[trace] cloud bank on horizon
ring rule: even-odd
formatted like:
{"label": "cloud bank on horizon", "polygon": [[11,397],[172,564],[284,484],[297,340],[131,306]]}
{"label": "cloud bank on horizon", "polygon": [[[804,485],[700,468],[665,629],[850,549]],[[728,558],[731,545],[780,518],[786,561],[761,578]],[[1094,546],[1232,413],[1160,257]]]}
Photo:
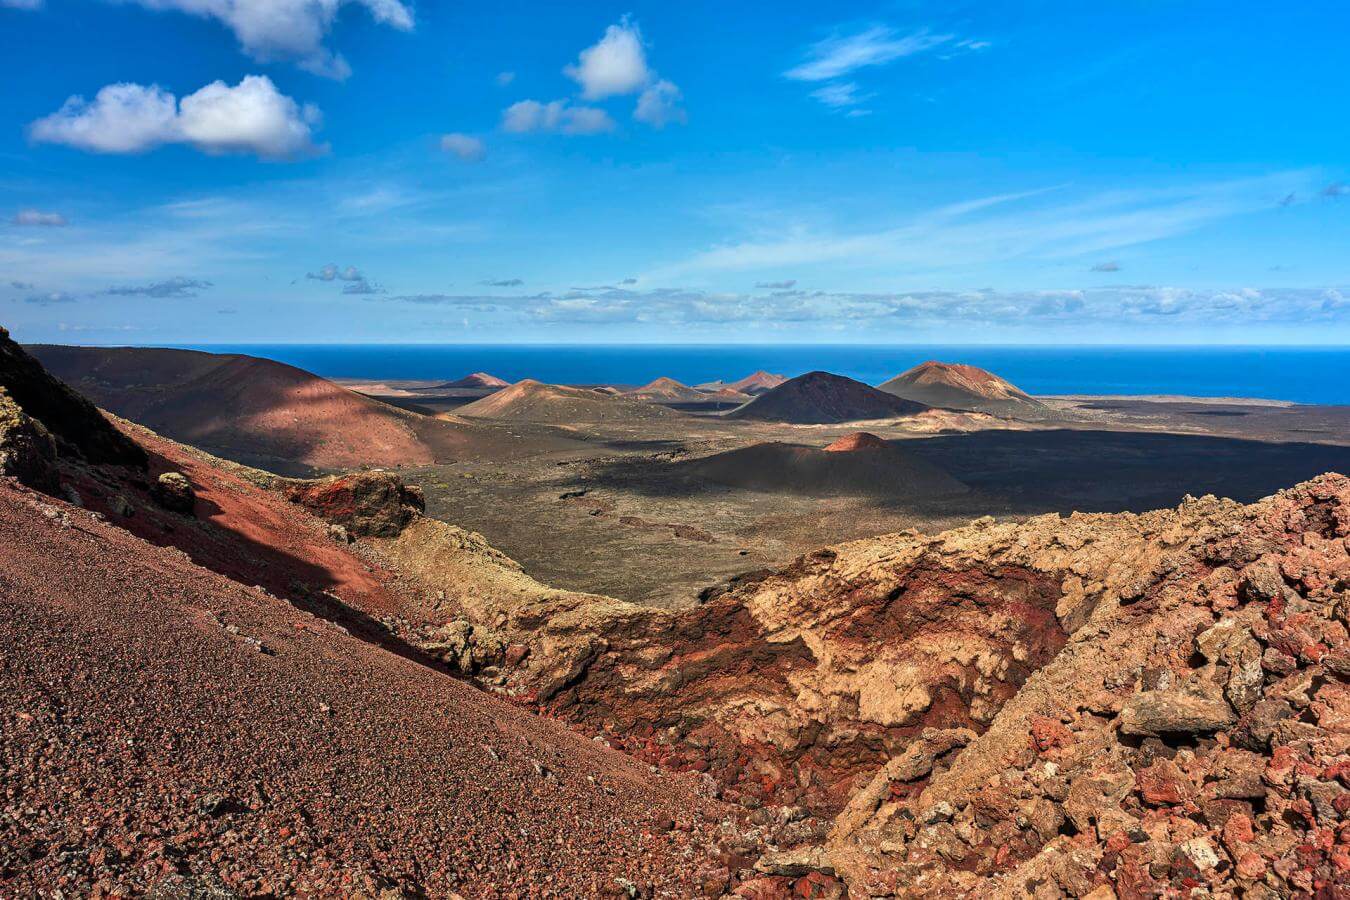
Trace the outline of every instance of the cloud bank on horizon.
{"label": "cloud bank on horizon", "polygon": [[490,8],[444,8],[391,0],[84,0],[71,4],[0,0],[0,62],[14,87],[0,126],[0,149],[13,173],[0,183],[0,302],[5,322],[25,339],[184,341],[275,340],[979,340],[1350,343],[1349,173],[1336,150],[1350,138],[1350,120],[1328,115],[1316,97],[1341,95],[1350,84],[1319,2],[1286,10],[1202,1],[1184,18],[1165,9],[1090,9],[1056,0],[1057,16],[959,3],[943,10],[877,9],[847,21],[822,9],[771,19],[702,2],[613,8],[541,4],[508,22]]}

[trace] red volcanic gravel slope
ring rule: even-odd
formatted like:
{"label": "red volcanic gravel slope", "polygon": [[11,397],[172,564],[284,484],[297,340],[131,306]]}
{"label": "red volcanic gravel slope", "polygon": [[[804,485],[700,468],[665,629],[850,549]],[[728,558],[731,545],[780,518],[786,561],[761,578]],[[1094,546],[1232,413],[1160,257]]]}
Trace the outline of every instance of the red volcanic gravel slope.
{"label": "red volcanic gravel slope", "polygon": [[710,812],[678,782],[652,779],[643,767],[543,720],[528,716],[444,675],[373,646],[258,589],[249,588],[198,567],[177,550],[153,546],[87,512],[4,480],[0,482],[0,749],[0,897],[109,896],[111,891],[166,896],[600,896],[623,888],[622,878],[662,897],[692,892]]}
{"label": "red volcanic gravel slope", "polygon": [[878,389],[896,396],[933,406],[961,409],[987,409],[999,411],[1011,411],[1041,408],[1042,404],[1013,384],[989,371],[971,365],[946,363],[930,360],[912,368],[879,385]]}
{"label": "red volcanic gravel slope", "polygon": [[840,438],[823,448],[824,452],[836,452],[843,453],[887,449],[889,445],[882,439],[868,432],[855,432]]}

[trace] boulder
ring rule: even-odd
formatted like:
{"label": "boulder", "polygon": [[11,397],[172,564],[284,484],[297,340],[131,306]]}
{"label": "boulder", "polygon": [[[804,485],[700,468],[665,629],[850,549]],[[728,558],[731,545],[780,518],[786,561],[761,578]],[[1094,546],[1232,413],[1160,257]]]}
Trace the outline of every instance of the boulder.
{"label": "boulder", "polygon": [[385,471],[367,471],[311,482],[294,483],[285,491],[289,500],[303,506],[329,523],[343,526],[349,534],[354,536],[397,537],[408,524],[425,510],[425,501],[421,489],[407,485],[395,474]]}
{"label": "boulder", "polygon": [[1118,719],[1120,731],[1128,735],[1159,737],[1170,734],[1191,734],[1212,732],[1234,725],[1238,716],[1226,700],[1178,690],[1142,691],[1128,698],[1123,705]]}
{"label": "boulder", "polygon": [[152,497],[159,505],[168,510],[186,515],[192,515],[195,504],[195,492],[189,480],[181,472],[167,472],[160,475],[151,490]]}

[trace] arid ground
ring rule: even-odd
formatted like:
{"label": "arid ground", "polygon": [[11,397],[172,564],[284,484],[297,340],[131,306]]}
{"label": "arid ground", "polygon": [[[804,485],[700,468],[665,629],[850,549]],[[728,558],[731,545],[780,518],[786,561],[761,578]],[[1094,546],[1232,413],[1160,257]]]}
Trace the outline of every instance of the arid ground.
{"label": "arid ground", "polygon": [[[779,566],[816,546],[912,528],[932,533],[988,514],[1005,521],[1043,513],[1139,511],[1177,504],[1184,496],[1210,493],[1249,502],[1318,473],[1350,469],[1350,408],[1228,400],[1215,401],[1175,398],[1045,397],[1046,413],[1019,419],[950,412],[917,418],[809,426],[726,420],[709,410],[694,410],[669,420],[551,425],[521,422],[490,424],[510,438],[499,443],[537,451],[474,456],[436,465],[404,468],[403,475],[426,492],[429,514],[480,532],[545,582],[658,606],[679,607],[696,603],[701,591],[740,573]],[[881,484],[846,493],[823,491],[809,481],[775,490],[758,490],[710,480],[699,473],[698,460],[758,443],[779,442],[819,448],[861,429],[897,443],[970,487],[968,493],[927,497]],[[460,408],[464,399],[433,395],[416,402],[441,410]]]}

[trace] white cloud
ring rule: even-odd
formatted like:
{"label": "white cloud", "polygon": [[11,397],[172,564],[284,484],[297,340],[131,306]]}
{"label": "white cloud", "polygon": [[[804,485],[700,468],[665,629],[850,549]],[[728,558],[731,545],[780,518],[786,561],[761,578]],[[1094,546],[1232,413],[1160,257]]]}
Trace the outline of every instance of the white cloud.
{"label": "white cloud", "polygon": [[311,127],[320,123],[320,114],[314,105],[301,106],[292,99],[280,93],[266,76],[247,76],[234,88],[218,80],[181,100],[179,125],[186,140],[200,149],[215,153],[249,152],[270,158],[292,157],[313,151]]}
{"label": "white cloud", "polygon": [[1054,290],[888,291],[871,293],[782,289],[769,294],[751,294],[676,287],[641,291],[610,287],[572,290],[561,294],[426,294],[386,297],[383,301],[500,315],[533,322],[623,325],[639,324],[675,326],[740,324],[819,327],[824,324],[870,333],[878,327],[928,327],[947,334],[953,327],[995,329],[1001,334],[1024,326],[1041,335],[1047,327],[1060,330],[1088,324],[1153,328],[1160,320],[1188,322],[1204,327],[1260,323],[1342,322],[1350,311],[1350,305],[1336,289],[1193,289],[1164,286]]}
{"label": "white cloud", "polygon": [[450,133],[442,136],[440,142],[441,149],[467,162],[475,162],[480,161],[486,156],[486,148],[484,143],[481,139],[461,133]]}
{"label": "white cloud", "polygon": [[317,272],[307,273],[306,278],[328,282],[339,280],[351,282],[359,282],[365,280],[361,272],[354,266],[349,266],[342,268],[335,264],[327,264],[320,268]]}
{"label": "white cloud", "polygon": [[354,5],[364,7],[376,22],[404,31],[412,30],[414,23],[411,9],[399,0],[132,0],[147,8],[157,10],[175,10],[220,21],[232,30],[245,52],[258,61],[295,60],[307,70],[328,77],[343,78],[350,74],[350,67],[340,55],[325,47],[323,43],[343,6]]}
{"label": "white cloud", "polygon": [[661,80],[648,86],[640,95],[633,117],[659,129],[672,122],[686,123],[687,118],[686,113],[679,106],[681,92],[672,82]]}
{"label": "white cloud", "polygon": [[812,97],[827,106],[834,108],[845,108],[855,106],[867,99],[867,96],[860,96],[858,92],[859,88],[855,82],[834,82],[825,85],[811,92]]}
{"label": "white cloud", "polygon": [[510,85],[515,79],[516,75],[514,71],[502,71],[495,76],[495,81],[498,86],[504,87]]}
{"label": "white cloud", "polygon": [[102,153],[133,153],[142,151],[177,138],[177,103],[174,96],[155,85],[148,87],[131,83],[107,85],[99,91],[93,102],[86,102],[82,96],[69,97],[59,111],[35,122],[30,127],[30,137],[37,141],[62,144]]}
{"label": "white cloud", "polygon": [[856,34],[829,38],[815,43],[807,52],[808,60],[784,73],[787,78],[802,81],[826,81],[844,76],[860,68],[881,65],[934,48],[953,39],[951,34],[933,34],[925,29],[901,36],[887,26],[874,26]]}
{"label": "white cloud", "polygon": [[34,141],[61,144],[95,152],[120,154],[144,152],[164,144],[185,143],[207,153],[250,153],[269,159],[295,158],[319,151],[312,139],[312,129],[320,120],[319,110],[311,104],[302,105],[279,92],[267,76],[246,76],[233,88],[218,80],[179,100],[157,85],[145,86],[129,83],[104,86],[91,103],[80,96],[71,96],[59,111],[32,123],[28,132]]}
{"label": "white cloud", "polygon": [[43,0],[0,0],[0,8],[8,8],[24,10],[35,10],[43,7]]}
{"label": "white cloud", "polygon": [[32,208],[19,210],[10,220],[15,226],[63,227],[68,224],[67,220],[61,213],[43,211]]}
{"label": "white cloud", "polygon": [[[640,29],[626,17],[618,24],[609,26],[597,43],[581,51],[577,64],[565,66],[564,73],[580,85],[581,99],[594,101],[616,96],[639,94],[633,115],[634,119],[659,129],[673,122],[684,123],[688,117],[680,106],[681,92],[673,82],[661,78],[648,66]],[[592,134],[614,130],[616,124],[606,111],[595,106],[575,105],[566,99],[546,103],[525,99],[507,108],[503,113],[502,126],[504,130],[517,133],[550,132],[569,134]]]}
{"label": "white cloud", "polygon": [[504,130],[514,133],[551,132],[573,135],[584,135],[612,131],[616,125],[605,111],[596,107],[574,106],[562,99],[545,104],[534,100],[523,100],[507,108],[503,113],[502,126]]}
{"label": "white cloud", "polygon": [[640,30],[626,19],[619,24],[609,26],[604,35],[597,43],[581,51],[577,65],[568,65],[563,72],[581,85],[584,99],[595,100],[616,95],[633,94],[643,89],[655,78],[647,65]]}

